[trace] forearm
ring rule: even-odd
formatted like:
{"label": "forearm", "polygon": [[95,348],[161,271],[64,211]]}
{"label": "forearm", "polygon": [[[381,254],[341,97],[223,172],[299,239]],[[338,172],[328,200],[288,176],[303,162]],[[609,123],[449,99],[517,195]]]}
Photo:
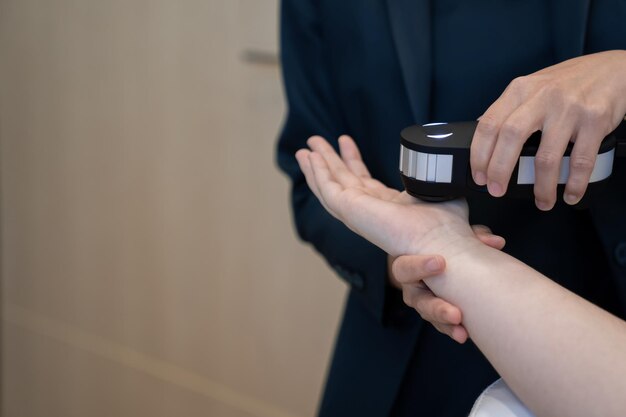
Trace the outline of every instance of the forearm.
{"label": "forearm", "polygon": [[520,398],[540,416],[623,416],[626,409],[626,323],[561,287],[524,264],[505,254],[489,248],[476,241],[437,248],[447,259],[447,272],[439,277],[427,280],[429,287],[439,296],[460,307],[464,315],[463,323],[476,344]]}
{"label": "forearm", "polygon": [[362,168],[360,158],[352,158],[349,169],[323,138],[308,141],[312,151],[302,150],[295,154],[310,187],[333,215],[345,222],[349,227],[391,255],[433,253],[442,254],[447,262],[446,274],[425,280],[435,294],[460,307],[464,316],[463,323],[474,341],[521,399],[540,416],[625,416],[626,406],[626,324],[566,290],[524,264],[505,254],[487,247],[478,241],[467,223],[467,206],[461,201],[433,204],[426,204],[409,196],[359,178],[355,173]]}

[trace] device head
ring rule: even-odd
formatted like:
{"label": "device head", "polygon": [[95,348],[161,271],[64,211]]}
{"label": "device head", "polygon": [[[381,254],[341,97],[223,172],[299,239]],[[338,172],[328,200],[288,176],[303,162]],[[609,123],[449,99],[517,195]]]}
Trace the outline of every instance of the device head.
{"label": "device head", "polygon": [[[472,178],[470,164],[470,147],[478,121],[453,123],[435,123],[411,126],[401,131],[400,168],[403,183],[408,193],[418,198],[428,201],[444,201],[477,193],[487,193],[486,187],[477,185]],[[525,143],[507,189],[506,197],[534,198],[533,188],[535,180],[534,159],[538,149],[542,132],[535,132]],[[592,192],[608,180],[612,172],[616,143],[615,135],[611,134],[604,139],[599,150],[588,188],[588,192]],[[570,143],[563,157],[559,179],[559,187],[564,188],[569,174],[569,159],[573,145]]]}

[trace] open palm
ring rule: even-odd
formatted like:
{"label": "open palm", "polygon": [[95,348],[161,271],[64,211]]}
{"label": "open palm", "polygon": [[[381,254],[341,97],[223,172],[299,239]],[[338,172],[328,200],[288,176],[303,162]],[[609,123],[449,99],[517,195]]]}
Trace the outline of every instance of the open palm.
{"label": "open palm", "polygon": [[434,242],[444,243],[445,238],[474,237],[474,233],[468,223],[468,211],[466,203],[461,200],[436,204],[423,202],[407,194],[388,187],[372,178],[362,159],[356,144],[349,136],[343,136],[339,139],[340,157],[326,140],[317,135],[308,140],[309,149],[302,149],[296,153],[296,157],[310,188],[326,209],[355,232],[378,246],[392,256],[421,253],[429,245],[428,250],[432,252]]}

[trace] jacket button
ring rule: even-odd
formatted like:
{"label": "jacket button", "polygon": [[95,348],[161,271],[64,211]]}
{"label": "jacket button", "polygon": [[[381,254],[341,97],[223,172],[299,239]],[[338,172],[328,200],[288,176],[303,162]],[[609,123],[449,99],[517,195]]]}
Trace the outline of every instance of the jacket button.
{"label": "jacket button", "polygon": [[622,242],[620,242],[616,247],[614,253],[615,259],[618,264],[623,267],[626,267],[626,241]]}

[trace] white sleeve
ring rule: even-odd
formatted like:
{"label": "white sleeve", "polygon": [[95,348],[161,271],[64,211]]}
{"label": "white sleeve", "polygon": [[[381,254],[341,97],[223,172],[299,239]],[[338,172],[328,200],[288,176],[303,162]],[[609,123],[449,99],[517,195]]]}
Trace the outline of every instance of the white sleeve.
{"label": "white sleeve", "polygon": [[469,417],[534,417],[533,413],[525,406],[509,388],[502,379],[499,379],[488,387],[480,396],[475,403],[470,413]]}

